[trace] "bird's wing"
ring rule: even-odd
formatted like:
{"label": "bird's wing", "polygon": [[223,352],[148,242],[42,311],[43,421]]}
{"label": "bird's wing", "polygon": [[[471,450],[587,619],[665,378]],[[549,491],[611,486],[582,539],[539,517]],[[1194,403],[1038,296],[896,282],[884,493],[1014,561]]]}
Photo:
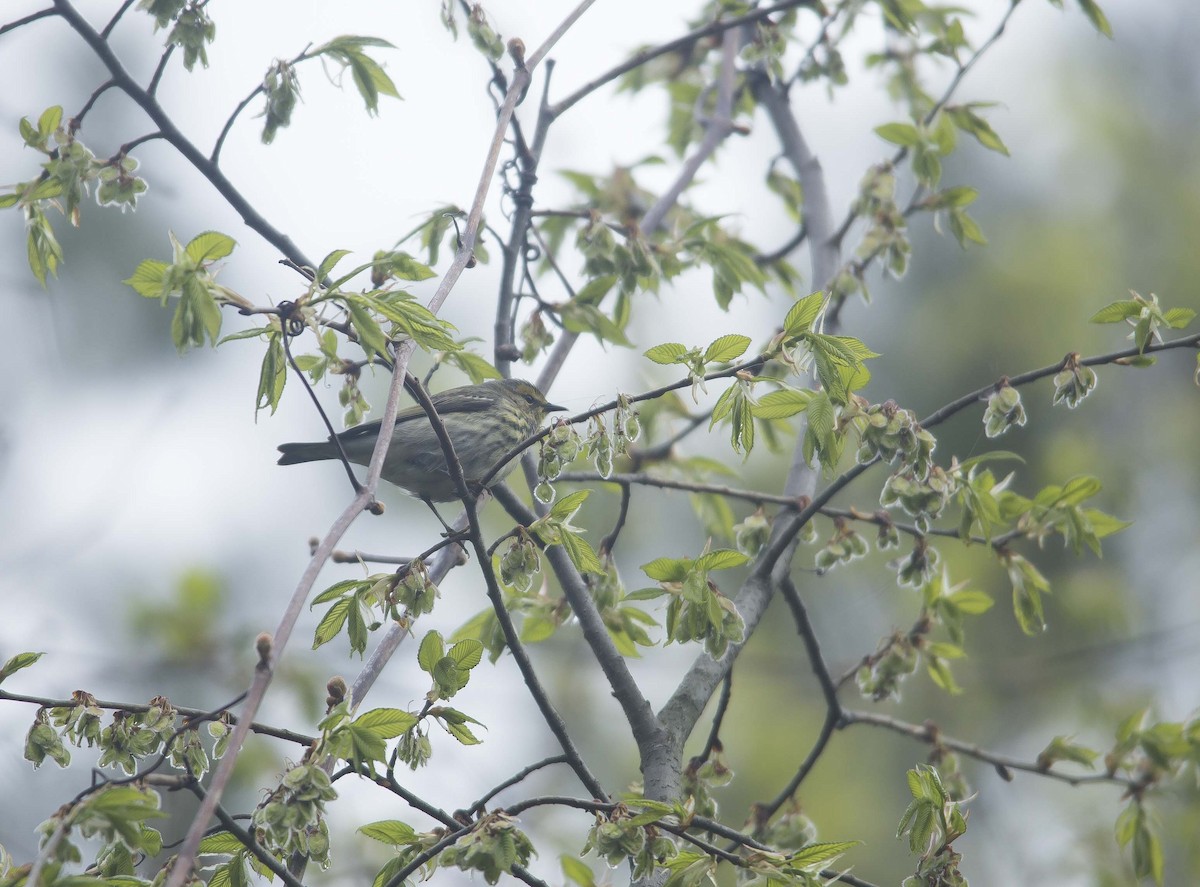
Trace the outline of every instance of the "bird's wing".
{"label": "bird's wing", "polygon": [[369,422],[358,425],[337,434],[337,438],[344,444],[365,439],[373,440],[377,438],[381,424],[381,419]]}
{"label": "bird's wing", "polygon": [[[479,392],[476,386],[466,386],[447,390],[433,397],[432,402],[440,415],[458,412],[476,412],[488,410],[495,402],[495,398]],[[413,408],[419,414],[424,415],[423,411],[419,405]]]}
{"label": "bird's wing", "polygon": [[[475,391],[475,386],[465,386],[448,390],[431,397],[434,405],[440,415],[456,412],[476,412],[488,410],[492,403],[492,399]],[[358,425],[336,435],[344,444],[367,439],[373,441],[377,438],[382,420],[375,420]],[[396,419],[396,425],[417,419],[427,419],[426,413],[421,405],[417,404],[398,411]]]}

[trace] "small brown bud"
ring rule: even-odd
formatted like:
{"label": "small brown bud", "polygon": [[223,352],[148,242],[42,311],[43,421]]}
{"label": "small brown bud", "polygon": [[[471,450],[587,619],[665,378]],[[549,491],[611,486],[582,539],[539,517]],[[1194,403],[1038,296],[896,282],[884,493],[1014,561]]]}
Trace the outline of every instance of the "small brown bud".
{"label": "small brown bud", "polygon": [[326,701],[327,710],[331,710],[342,702],[346,697],[348,691],[348,687],[344,678],[340,676],[335,676],[327,682],[326,688],[328,693]]}
{"label": "small brown bud", "polygon": [[255,642],[255,646],[259,659],[258,668],[269,668],[273,645],[273,639],[270,634],[263,632],[258,635]]}
{"label": "small brown bud", "polygon": [[507,48],[510,56],[518,68],[526,67],[525,56],[526,50],[525,45],[521,39],[514,37],[508,41]]}

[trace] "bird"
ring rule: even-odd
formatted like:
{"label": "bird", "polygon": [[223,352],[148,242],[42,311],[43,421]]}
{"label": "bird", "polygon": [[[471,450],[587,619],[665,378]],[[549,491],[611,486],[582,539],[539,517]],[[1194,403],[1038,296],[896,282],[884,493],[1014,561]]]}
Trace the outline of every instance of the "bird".
{"label": "bird", "polygon": [[[534,434],[549,413],[567,409],[550,402],[534,384],[520,379],[501,379],[449,389],[430,398],[449,435],[469,489],[479,488],[493,467],[517,445]],[[442,446],[424,409],[419,404],[399,411],[381,475],[383,479],[429,504],[459,499],[458,491],[448,469]],[[356,426],[335,436],[349,462],[368,466],[382,423],[378,420]],[[279,466],[341,458],[338,446],[332,437],[325,441],[284,443],[279,446]],[[489,484],[503,479],[517,464],[513,458],[489,480]]]}

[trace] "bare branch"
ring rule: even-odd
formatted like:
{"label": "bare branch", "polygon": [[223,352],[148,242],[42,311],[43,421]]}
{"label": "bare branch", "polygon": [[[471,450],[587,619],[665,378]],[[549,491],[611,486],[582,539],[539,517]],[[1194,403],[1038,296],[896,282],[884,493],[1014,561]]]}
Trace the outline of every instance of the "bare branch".
{"label": "bare branch", "polygon": [[467,808],[468,814],[476,815],[484,811],[488,802],[497,795],[508,788],[518,784],[533,773],[552,765],[569,762],[567,755],[554,755],[529,765],[491,789]]}
{"label": "bare branch", "polygon": [[936,726],[928,722],[920,725],[909,723],[881,713],[851,710],[843,710],[843,727],[855,724],[866,724],[885,728],[931,745],[948,749],[992,765],[1001,771],[1019,770],[1061,781],[1074,786],[1089,784],[1109,784],[1122,786],[1129,790],[1134,790],[1144,787],[1138,780],[1113,774],[1101,774],[1075,775],[1063,773],[1031,763],[991,752],[976,745],[945,736]]}
{"label": "bare branch", "polygon": [[600,87],[662,55],[688,48],[704,38],[717,35],[763,19],[777,12],[800,7],[814,7],[818,5],[814,0],[788,0],[774,5],[755,10],[742,16],[718,21],[693,31],[673,41],[637,52],[627,61],[613,68],[589,82],[550,108],[551,117],[556,118]]}
{"label": "bare branch", "polygon": [[46,8],[13,21],[0,25],[0,36],[41,19],[51,17],[58,15],[58,10],[53,8]]}

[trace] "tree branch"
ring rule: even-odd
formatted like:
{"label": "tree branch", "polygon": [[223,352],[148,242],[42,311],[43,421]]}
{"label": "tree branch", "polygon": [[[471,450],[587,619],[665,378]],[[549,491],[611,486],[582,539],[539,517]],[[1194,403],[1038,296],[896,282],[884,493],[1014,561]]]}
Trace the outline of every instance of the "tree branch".
{"label": "tree branch", "polygon": [[[795,536],[819,506],[815,504],[800,511],[793,523],[777,521],[772,529],[771,541],[757,556],[750,576],[733,598],[745,625],[745,635],[741,642],[730,644],[720,662],[705,654],[700,655],[658,715],[681,743],[692,731],[706,703],[756,628],[787,568],[795,543]],[[804,220],[810,243],[812,280],[830,281],[839,263],[839,245],[831,240],[832,214],[821,166],[808,147],[789,105],[785,87],[773,87],[760,71],[752,81],[755,94],[764,105],[779,136],[782,148],[799,177],[805,198]],[[783,489],[783,495],[794,498],[813,496],[817,483],[817,475],[803,457],[802,434],[793,451],[791,464]]]}
{"label": "tree branch", "polygon": [[[287,887],[303,887],[302,883],[294,876],[272,854],[268,852],[244,829],[218,804],[214,808],[214,814],[223,827],[231,834],[260,862],[273,873],[279,877]],[[207,795],[196,780],[189,780],[187,788],[203,803]]]}
{"label": "tree branch", "polygon": [[773,800],[754,812],[765,823],[785,803],[793,796],[821,756],[834,732],[842,726],[842,708],[837,696],[838,690],[822,655],[818,639],[800,594],[789,577],[781,585],[782,596],[792,613],[798,632],[802,639],[814,674],[821,688],[826,706],[826,714],[818,736],[808,754],[790,781]]}
{"label": "tree branch", "polygon": [[[504,136],[516,106],[528,85],[532,70],[537,61],[545,56],[565,31],[565,23],[574,21],[595,0],[584,0],[529,59],[524,68],[517,72],[498,117],[495,131],[460,245],[455,260],[428,306],[436,312],[470,260],[482,216],[484,200],[494,174]],[[354,705],[358,706],[371,688],[380,673],[409,630],[408,626],[393,624],[388,629],[353,683]],[[439,581],[452,566],[450,554],[439,559],[431,574],[439,577],[433,581]],[[394,413],[389,419],[386,413],[380,432],[394,430]],[[455,521],[455,526],[465,526],[465,518],[461,515]],[[377,450],[376,454],[382,466],[382,457]]]}
{"label": "tree branch", "polygon": [[[277,738],[303,746],[310,746],[316,741],[316,737],[255,722],[250,724],[249,730],[257,734]],[[44,708],[72,707],[78,703],[72,699],[59,699],[33,696],[15,693],[0,689],[0,700],[20,702],[38,705]],[[227,715],[231,723],[237,723],[239,718],[224,710],[216,714],[210,711],[172,705],[173,710],[198,723],[217,719],[222,714]],[[149,711],[151,706],[144,704],[125,703],[112,701],[91,700],[97,707],[106,710],[142,713]]]}
{"label": "tree branch", "polygon": [[141,87],[125,69],[103,36],[90,25],[68,0],[55,0],[55,11],[79,34],[109,71],[112,81],[133,100],[154,123],[163,136],[217,191],[242,218],[244,223],[296,264],[317,268],[317,263],[307,258],[288,237],[269,223],[243,196],[230,180],[187,139],[151,93]]}
{"label": "tree branch", "polygon": [[58,10],[51,8],[46,8],[13,21],[0,25],[0,36],[41,19],[51,17],[58,15]]}
{"label": "tree branch", "polygon": [[543,718],[559,743],[580,781],[596,798],[606,798],[607,794],[584,762],[565,724],[542,685],[504,603],[503,594],[495,575],[479,521],[475,496],[469,489],[449,434],[430,397],[414,378],[410,389],[425,412],[441,444],[451,479],[457,488],[467,517],[469,541],[475,551],[477,563],[487,586],[487,594],[505,638],[506,643]]}
{"label": "tree branch", "polygon": [[[546,557],[579,623],[583,634],[625,714],[639,748],[644,749],[662,741],[661,725],[655,720],[650,706],[629,670],[625,660],[616,649],[593,599],[582,578],[561,546],[550,546],[545,549]],[[494,488],[497,500],[518,523],[528,526],[538,518],[504,485]]]}
{"label": "tree branch", "polygon": [[711,24],[694,30],[676,39],[652,48],[641,50],[625,62],[613,68],[589,82],[550,108],[551,119],[555,119],[600,87],[662,55],[688,48],[704,38],[717,35],[763,19],[777,12],[800,7],[816,7],[816,0],[786,0],[779,3],[734,18],[717,21]]}
{"label": "tree branch", "polygon": [[529,765],[491,789],[466,809],[469,815],[477,815],[483,812],[488,802],[497,795],[507,789],[518,784],[534,772],[552,765],[569,762],[567,755],[554,755]]}
{"label": "tree branch", "polygon": [[905,722],[887,715],[873,712],[850,710],[842,710],[843,728],[855,724],[867,724],[884,728],[937,747],[946,748],[975,759],[993,765],[1007,781],[1009,777],[1004,771],[1019,770],[1065,782],[1073,786],[1088,784],[1110,784],[1122,786],[1129,790],[1134,790],[1144,787],[1138,780],[1116,775],[1098,774],[1075,776],[988,751],[979,746],[943,735],[937,727],[929,722],[919,725]]}

